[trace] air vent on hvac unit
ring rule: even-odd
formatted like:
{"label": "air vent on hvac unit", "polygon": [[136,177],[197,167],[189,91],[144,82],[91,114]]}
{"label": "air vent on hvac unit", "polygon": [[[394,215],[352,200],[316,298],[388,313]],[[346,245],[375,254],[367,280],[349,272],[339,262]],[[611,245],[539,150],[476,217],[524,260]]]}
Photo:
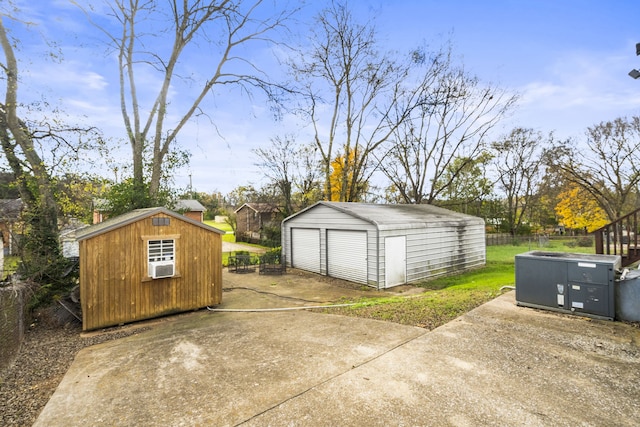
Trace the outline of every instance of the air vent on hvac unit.
{"label": "air vent on hvac unit", "polygon": [[149,262],[149,273],[150,277],[154,279],[170,277],[174,275],[174,261],[158,261],[154,262]]}

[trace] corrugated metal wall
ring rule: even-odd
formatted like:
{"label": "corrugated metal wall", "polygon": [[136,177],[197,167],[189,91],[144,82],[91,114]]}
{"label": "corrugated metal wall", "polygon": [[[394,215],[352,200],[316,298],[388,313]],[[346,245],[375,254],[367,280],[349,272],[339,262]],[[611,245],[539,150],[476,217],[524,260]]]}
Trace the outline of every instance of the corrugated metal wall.
{"label": "corrugated metal wall", "polygon": [[[288,266],[295,267],[296,261],[291,262],[296,256],[292,238],[292,231],[296,229],[309,229],[318,230],[320,238],[320,274],[327,275],[327,249],[327,234],[329,230],[344,230],[349,231],[358,230],[367,232],[366,246],[367,276],[370,282],[371,278],[375,278],[377,273],[377,258],[376,229],[373,224],[323,205],[317,205],[298,216],[292,217],[283,223],[283,250],[286,256]],[[366,279],[361,283],[367,283]]]}
{"label": "corrugated metal wall", "polygon": [[[320,274],[328,274],[335,277],[331,270],[327,268],[328,252],[333,250],[327,243],[327,235],[335,230],[346,230],[366,232],[366,254],[367,276],[364,282],[356,277],[348,277],[338,271],[339,277],[381,288],[387,287],[385,280],[385,237],[406,236],[406,280],[410,283],[484,265],[486,261],[485,230],[483,220],[474,217],[464,218],[457,217],[433,222],[425,221],[425,226],[417,228],[379,229],[375,224],[325,205],[317,205],[283,222],[283,244],[288,264],[297,251],[291,240],[291,228],[302,227],[318,230],[320,238]],[[336,256],[346,256],[339,252]]]}
{"label": "corrugated metal wall", "polygon": [[368,284],[367,257],[367,235],[366,231],[352,230],[338,230],[332,229],[327,231],[327,260],[328,270],[327,272],[329,276],[364,284]]}
{"label": "corrugated metal wall", "polygon": [[291,246],[296,248],[294,254],[286,258],[294,268],[302,269],[308,271],[320,274],[321,270],[320,232],[320,229],[302,228],[291,228]]}

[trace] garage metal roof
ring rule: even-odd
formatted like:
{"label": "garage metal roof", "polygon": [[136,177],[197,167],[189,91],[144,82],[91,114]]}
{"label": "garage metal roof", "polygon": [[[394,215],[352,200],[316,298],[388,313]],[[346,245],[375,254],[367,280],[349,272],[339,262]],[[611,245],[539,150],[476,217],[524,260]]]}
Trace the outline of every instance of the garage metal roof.
{"label": "garage metal roof", "polygon": [[286,221],[320,205],[340,211],[376,225],[380,229],[423,228],[430,225],[449,223],[456,223],[461,226],[466,225],[485,225],[482,218],[456,212],[435,206],[426,204],[380,204],[345,202],[332,202],[320,201],[306,209],[284,220]]}

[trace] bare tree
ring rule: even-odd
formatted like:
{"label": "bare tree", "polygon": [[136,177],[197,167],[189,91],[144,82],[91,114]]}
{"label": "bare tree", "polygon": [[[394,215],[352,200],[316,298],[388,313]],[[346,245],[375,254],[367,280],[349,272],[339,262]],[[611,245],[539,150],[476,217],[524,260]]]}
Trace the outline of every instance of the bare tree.
{"label": "bare tree", "polygon": [[[421,66],[421,76],[414,87],[406,92],[392,123],[399,123],[385,152],[380,155],[380,169],[391,182],[391,187],[397,192],[404,203],[432,203],[449,189],[458,178],[484,151],[486,135],[499,123],[516,101],[516,97],[497,87],[482,84],[477,78],[469,76],[464,69],[453,64],[450,49],[438,51],[429,55],[420,50],[414,52],[415,63]],[[411,112],[410,117],[405,117],[407,111]]]}
{"label": "bare tree", "polygon": [[271,185],[278,189],[282,202],[281,210],[284,217],[287,217],[293,213],[292,196],[292,189],[293,175],[296,164],[296,151],[295,142],[292,136],[289,135],[284,137],[276,137],[272,140],[272,145],[268,148],[258,148],[253,150],[260,160],[256,165],[261,169],[264,174],[270,181]]}
{"label": "bare tree", "polygon": [[297,144],[293,135],[273,138],[270,148],[260,148],[252,150],[260,160],[256,164],[270,181],[269,185],[278,190],[276,198],[280,200],[281,212],[285,218],[300,209],[304,208],[321,199],[318,162],[316,154],[317,148],[312,145],[302,145]]}
{"label": "bare tree", "polygon": [[[477,216],[483,216],[483,206],[493,191],[493,183],[487,175],[489,171],[488,164],[492,159],[492,155],[488,152],[484,152],[478,155],[476,159],[471,159],[463,157],[455,159],[446,169],[447,169],[441,176],[441,180],[444,180],[447,184],[435,183],[434,185],[445,189],[441,196],[437,202],[439,206],[465,213],[471,214]],[[452,175],[456,175],[455,179]]]}
{"label": "bare tree", "polygon": [[295,191],[293,196],[295,201],[296,208],[303,209],[322,199],[323,192],[321,182],[322,176],[320,166],[320,162],[317,154],[318,150],[314,143],[300,147],[296,153],[298,172],[294,177]]}
{"label": "bare tree", "polygon": [[588,192],[598,203],[612,221],[637,208],[638,187],[640,183],[640,117],[636,116],[629,118],[618,118],[612,121],[603,122],[587,129],[585,141],[566,141],[558,143],[546,153],[546,161],[550,166],[563,173],[566,180],[577,185]]}
{"label": "bare tree", "polygon": [[[340,201],[359,201],[363,196],[362,191],[373,170],[372,153],[389,138],[395,128],[388,119],[392,107],[399,94],[406,70],[389,57],[381,54],[377,43],[375,28],[371,23],[358,24],[345,2],[333,1],[317,16],[312,32],[310,50],[305,50],[291,65],[293,74],[303,83],[307,104],[302,111],[313,127],[314,142],[320,154],[324,181],[325,200],[336,198]],[[332,175],[332,164],[337,159],[341,162],[340,173]],[[337,187],[340,191],[331,191]]]}
{"label": "bare tree", "polygon": [[531,209],[531,204],[535,199],[535,193],[541,177],[542,164],[542,156],[545,142],[541,134],[533,129],[515,128],[507,135],[492,143],[491,147],[494,151],[495,166],[498,174],[498,185],[503,192],[506,205],[506,220],[509,231],[512,235],[516,235],[526,217],[527,211]]}
{"label": "bare tree", "polygon": [[[121,110],[126,132],[132,149],[134,193],[138,193],[133,200],[140,199],[140,193],[146,192],[144,175],[145,159],[151,166],[148,192],[152,200],[157,196],[160,188],[164,162],[179,134],[194,116],[207,114],[201,108],[204,98],[223,85],[236,85],[249,94],[255,87],[272,96],[274,86],[259,67],[242,56],[241,49],[252,42],[274,42],[268,37],[282,26],[294,11],[276,12],[261,0],[250,1],[236,0],[169,0],[163,3],[152,0],[114,0],[108,4],[112,14],[119,24],[120,32],[112,32],[100,26],[117,52],[119,71]],[[193,47],[201,48],[201,61],[207,63],[211,74],[196,78],[190,74],[189,67],[183,60],[186,52]],[[179,105],[171,104],[169,97],[171,86],[181,79],[190,81],[196,89],[194,94],[181,92],[181,105],[187,105],[181,111]],[[144,105],[145,98],[139,88],[149,72],[154,73],[159,77],[157,92],[149,105]],[[168,49],[163,49],[167,36],[172,37]]]}
{"label": "bare tree", "polygon": [[[0,103],[0,143],[3,153],[11,171],[13,180],[17,186],[24,206],[22,217],[24,224],[24,230],[19,249],[22,265],[21,273],[41,284],[51,285],[45,288],[45,292],[59,292],[59,286],[67,285],[61,272],[66,266],[66,262],[61,253],[58,238],[58,206],[55,195],[55,184],[50,171],[70,160],[64,153],[77,153],[80,145],[74,147],[64,134],[69,132],[74,133],[80,129],[62,129],[53,118],[37,127],[32,122],[22,117],[20,113],[29,112],[19,103],[18,92],[20,84],[18,61],[14,51],[14,46],[19,41],[12,40],[4,23],[9,17],[0,11],[0,45],[1,49],[0,68],[5,85],[0,91],[4,93],[4,98]],[[48,153],[48,158],[42,157]]]}

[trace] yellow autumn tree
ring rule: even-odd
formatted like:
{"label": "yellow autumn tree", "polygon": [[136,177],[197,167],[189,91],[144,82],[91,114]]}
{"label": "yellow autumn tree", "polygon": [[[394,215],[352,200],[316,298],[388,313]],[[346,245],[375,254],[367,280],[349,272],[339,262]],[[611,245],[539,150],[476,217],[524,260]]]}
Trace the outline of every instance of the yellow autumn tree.
{"label": "yellow autumn tree", "polygon": [[561,223],[566,227],[572,229],[586,229],[589,233],[607,224],[608,222],[607,215],[597,202],[589,193],[577,186],[572,187],[560,193],[558,196],[559,201],[555,208],[557,214]]}
{"label": "yellow autumn tree", "polygon": [[354,149],[348,152],[347,162],[344,161],[344,156],[337,156],[331,163],[331,170],[330,181],[331,189],[330,193],[331,197],[331,201],[343,201],[356,202],[360,200],[362,195],[367,191],[367,184],[354,182],[354,172],[356,161]]}

